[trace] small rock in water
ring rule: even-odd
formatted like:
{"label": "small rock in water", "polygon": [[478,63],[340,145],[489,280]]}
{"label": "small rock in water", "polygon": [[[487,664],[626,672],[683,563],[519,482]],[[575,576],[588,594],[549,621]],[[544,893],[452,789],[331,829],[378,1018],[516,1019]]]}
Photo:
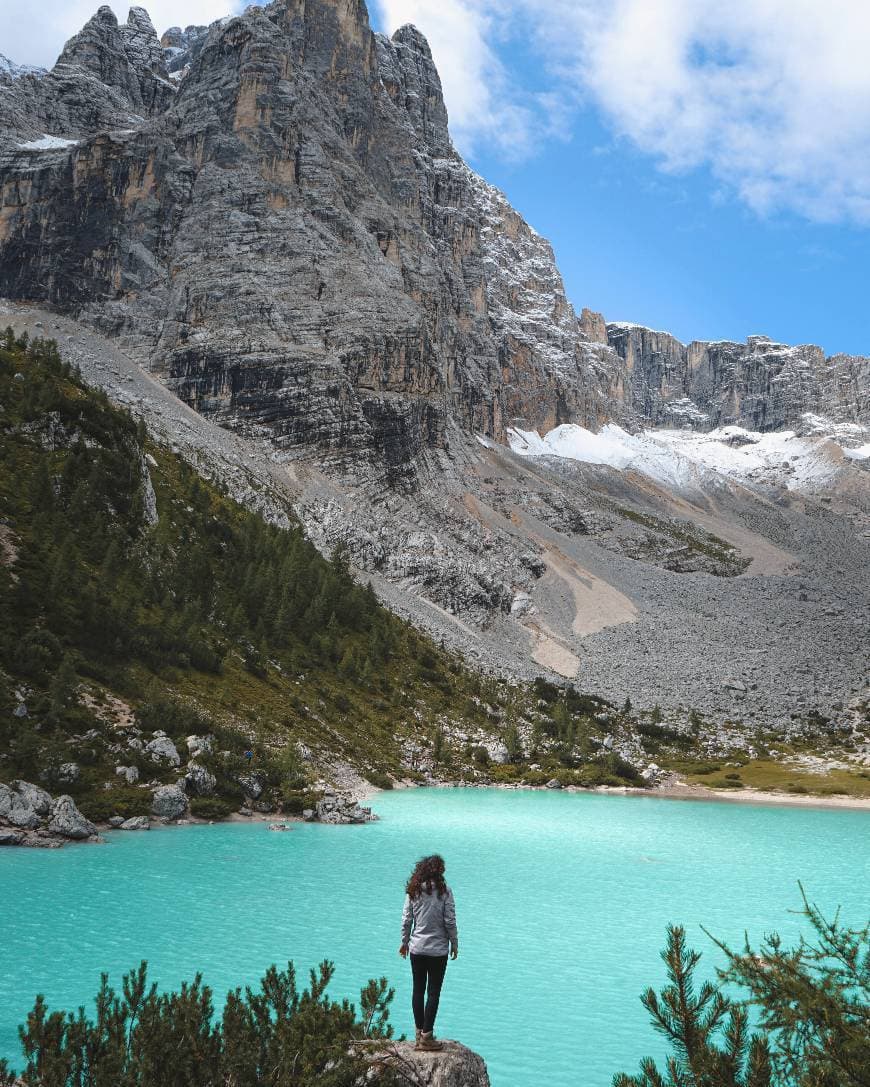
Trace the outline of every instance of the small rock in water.
{"label": "small rock in water", "polygon": [[278,822],[269,824],[268,829],[271,831],[281,832],[288,831],[292,828],[288,824],[284,823],[276,823]]}
{"label": "small rock in water", "polygon": [[119,828],[126,831],[150,830],[150,821],[147,816],[141,815],[132,817],[122,821]]}
{"label": "small rock in water", "polygon": [[553,778],[546,783],[546,787],[549,789],[562,789],[561,783],[557,779]]}

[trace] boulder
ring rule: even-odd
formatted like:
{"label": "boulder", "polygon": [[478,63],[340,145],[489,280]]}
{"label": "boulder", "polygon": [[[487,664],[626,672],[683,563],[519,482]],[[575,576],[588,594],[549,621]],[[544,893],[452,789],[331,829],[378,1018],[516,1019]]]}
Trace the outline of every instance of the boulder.
{"label": "boulder", "polygon": [[155,816],[167,820],[175,820],[181,817],[186,813],[188,806],[188,800],[184,789],[177,785],[162,785],[155,790],[152,802],[152,811]]}
{"label": "boulder", "polygon": [[52,817],[48,825],[48,830],[55,834],[77,840],[93,837],[97,835],[97,828],[81,814],[71,797],[67,795],[63,795],[54,800],[51,811]]}
{"label": "boulder", "polygon": [[187,745],[190,757],[194,760],[203,754],[211,754],[213,749],[213,743],[214,737],[210,735],[201,736],[195,735],[191,735],[186,738]]}
{"label": "boulder", "polygon": [[363,807],[350,797],[340,796],[333,794],[326,794],[316,805],[315,814],[317,821],[327,824],[335,825],[358,824],[375,821],[379,818],[367,807]]}
{"label": "boulder", "polygon": [[246,796],[257,800],[263,793],[266,783],[266,776],[262,770],[255,770],[248,773],[240,775],[235,779],[242,788]]}
{"label": "boulder", "polygon": [[129,786],[137,783],[139,779],[139,772],[138,767],[119,765],[115,767],[115,773],[123,778]]}
{"label": "boulder", "polygon": [[33,829],[40,825],[40,817],[19,793],[6,785],[0,785],[0,819],[16,827],[24,829]]}
{"label": "boulder", "polygon": [[483,745],[487,751],[491,762],[502,765],[509,763],[510,759],[509,753],[506,745],[501,741],[490,741]]}
{"label": "boulder", "polygon": [[140,815],[123,820],[119,828],[126,831],[150,830],[150,819],[146,816]]}
{"label": "boulder", "polygon": [[11,846],[22,845],[24,842],[24,836],[20,831],[16,831],[6,828],[0,827],[0,846],[8,845]]}
{"label": "boulder", "polygon": [[124,822],[124,817],[115,815],[109,818],[107,822],[110,827],[114,829],[120,828]]}
{"label": "boulder", "polygon": [[184,786],[188,794],[199,796],[207,796],[212,794],[216,786],[216,777],[203,766],[195,762],[189,762],[184,780]]}
{"label": "boulder", "polygon": [[52,797],[47,791],[34,784],[20,780],[11,783],[22,799],[38,816],[46,816],[50,814],[52,803]]}
{"label": "boulder", "polygon": [[145,745],[145,751],[155,763],[165,763],[175,767],[181,764],[180,756],[172,740],[163,733],[156,733],[153,739]]}
{"label": "boulder", "polygon": [[376,1083],[379,1071],[390,1071],[398,1074],[402,1082],[424,1087],[491,1087],[485,1062],[480,1055],[455,1041],[443,1040],[443,1048],[435,1052],[426,1052],[415,1050],[413,1042],[362,1043],[368,1050],[367,1060],[371,1068],[370,1076]]}
{"label": "boulder", "polygon": [[557,790],[562,788],[561,783],[557,779],[553,778],[546,783],[546,787],[549,789]]}
{"label": "boulder", "polygon": [[72,762],[64,763],[59,766],[55,775],[56,781],[61,784],[75,784],[80,779],[80,768],[76,763]]}

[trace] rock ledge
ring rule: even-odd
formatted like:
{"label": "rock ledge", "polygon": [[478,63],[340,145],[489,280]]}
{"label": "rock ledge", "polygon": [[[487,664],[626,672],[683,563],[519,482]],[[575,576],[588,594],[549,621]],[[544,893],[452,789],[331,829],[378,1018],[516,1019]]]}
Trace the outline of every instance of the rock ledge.
{"label": "rock ledge", "polygon": [[416,1050],[413,1042],[391,1042],[385,1047],[373,1052],[370,1061],[373,1073],[379,1069],[396,1071],[401,1079],[414,1087],[491,1087],[485,1062],[480,1055],[455,1041],[445,1040],[443,1050],[436,1052],[424,1052]]}

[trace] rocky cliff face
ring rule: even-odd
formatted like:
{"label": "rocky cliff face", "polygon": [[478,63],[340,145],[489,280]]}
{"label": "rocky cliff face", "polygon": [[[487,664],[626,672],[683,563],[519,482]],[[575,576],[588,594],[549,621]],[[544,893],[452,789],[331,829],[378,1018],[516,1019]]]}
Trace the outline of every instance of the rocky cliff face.
{"label": "rocky cliff face", "polygon": [[332,451],[343,463],[372,463],[390,483],[413,483],[420,458],[448,452],[452,427],[500,436],[513,422],[545,428],[570,418],[593,423],[608,416],[611,379],[606,346],[584,341],[555,266],[551,249],[496,192],[466,167],[451,145],[440,84],[426,41],[410,26],[386,40],[371,33],[364,5],[351,0],[281,1],[214,25],[192,43],[171,32],[166,41],[190,67],[175,91],[159,44],[142,9],[133,9],[124,26],[104,7],[66,47],[55,69],[43,79],[22,79],[0,97],[5,136],[1,164],[0,294],[43,299],[118,336],[198,409],[233,423],[265,428],[280,449]]}
{"label": "rocky cliff face", "polygon": [[[386,38],[373,34],[362,0],[277,0],[208,27],[171,28],[160,42],[143,10],[134,7],[123,25],[104,7],[66,47],[51,73],[0,80],[0,296],[44,303],[78,320],[83,364],[110,357],[105,338],[208,419],[233,429],[284,473],[300,517],[322,550],[341,544],[389,602],[487,664],[583,675],[617,697],[632,683],[650,700],[705,700],[732,671],[735,640],[757,655],[776,645],[776,687],[801,671],[809,653],[787,634],[801,620],[786,580],[765,614],[754,581],[720,576],[744,567],[766,577],[806,569],[820,614],[862,591],[854,575],[868,522],[865,472],[835,449],[836,510],[817,495],[786,500],[772,487],[684,482],[676,495],[650,480],[601,468],[516,459],[504,445],[509,427],[545,432],[562,423],[690,426],[704,431],[730,421],[765,430],[787,426],[824,434],[828,426],[868,423],[869,360],[825,356],[815,347],[789,348],[755,336],[745,344],[681,344],[666,334],[614,323],[568,304],[550,246],[453,149],[439,80],[426,41],[412,26]],[[855,633],[846,629],[825,652],[824,681],[802,681],[807,704],[831,706],[861,671],[839,651]],[[718,649],[702,623],[676,658],[659,630],[694,630],[686,616],[716,598]],[[153,389],[138,392],[137,410],[152,411]],[[758,719],[782,713],[759,696]],[[11,305],[14,321],[27,324],[27,314]],[[111,371],[99,377],[117,395]]]}
{"label": "rocky cliff face", "polygon": [[745,344],[723,341],[710,343],[696,341],[685,346],[668,334],[629,324],[607,324],[606,339],[622,362],[632,412],[637,419],[655,426],[691,426],[702,430],[727,424],[738,424],[754,430],[774,430],[798,424],[807,413],[826,416],[836,423],[870,423],[870,359],[843,355],[827,358],[819,347],[808,345],[792,347],[759,335],[749,337]]}
{"label": "rocky cliff face", "polygon": [[747,344],[680,344],[668,335],[612,324],[585,310],[579,320],[566,298],[551,248],[496,191],[470,170],[452,147],[440,83],[426,40],[411,26],[388,39],[371,33],[365,5],[357,0],[278,0],[206,27],[171,28],[160,42],[144,9],[133,7],[124,25],[104,6],[66,46],[50,74],[23,76],[0,87],[0,295],[48,301],[117,336],[196,408],[231,424],[263,429],[282,451],[320,450],[341,466],[373,466],[376,479],[413,488],[421,471],[443,468],[445,454],[463,455],[453,429],[503,438],[508,425],[547,430],[563,422],[682,423],[705,426],[732,420],[767,428],[791,424],[806,410],[850,421],[867,412],[867,360],[825,359],[818,348],[786,348],[756,337]]}

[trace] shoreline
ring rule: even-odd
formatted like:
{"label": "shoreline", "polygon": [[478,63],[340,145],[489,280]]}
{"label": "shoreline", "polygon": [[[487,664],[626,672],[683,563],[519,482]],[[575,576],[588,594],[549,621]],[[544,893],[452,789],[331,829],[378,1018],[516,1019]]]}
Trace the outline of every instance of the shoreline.
{"label": "shoreline", "polygon": [[520,783],[483,783],[443,780],[424,785],[411,782],[397,783],[393,790],[383,790],[373,786],[366,796],[370,797],[382,792],[407,789],[448,788],[487,788],[508,791],[547,791],[577,794],[595,794],[681,801],[708,801],[774,807],[805,807],[821,809],[845,809],[870,811],[870,797],[835,795],[794,794],[754,789],[749,787],[738,790],[720,790],[693,784],[676,784],[643,788],[628,786],[598,786],[587,788],[571,785],[552,791],[545,785],[527,785]]}
{"label": "shoreline", "polygon": [[[535,791],[631,797],[643,799],[741,804],[750,806],[796,808],[827,810],[870,811],[870,798],[844,795],[825,796],[809,794],[792,794],[748,788],[737,790],[718,790],[695,784],[674,784],[644,788],[628,786],[599,786],[588,788],[572,785],[550,790],[546,785],[528,785],[520,783],[470,782],[451,780],[432,781],[425,784],[405,780],[398,781],[390,791],[373,786],[353,789],[353,797],[359,804],[385,792],[424,789],[491,789],[503,791]],[[265,813],[252,811],[249,815],[233,812],[226,819],[209,820],[193,816],[177,821],[154,820],[148,829],[168,829],[194,825],[205,826],[226,824],[283,823],[289,828],[307,822],[298,814]],[[107,823],[96,823],[98,834],[95,838],[80,841],[45,835],[38,840],[23,842],[17,848],[59,848],[64,845],[105,844],[103,835],[118,830]]]}

